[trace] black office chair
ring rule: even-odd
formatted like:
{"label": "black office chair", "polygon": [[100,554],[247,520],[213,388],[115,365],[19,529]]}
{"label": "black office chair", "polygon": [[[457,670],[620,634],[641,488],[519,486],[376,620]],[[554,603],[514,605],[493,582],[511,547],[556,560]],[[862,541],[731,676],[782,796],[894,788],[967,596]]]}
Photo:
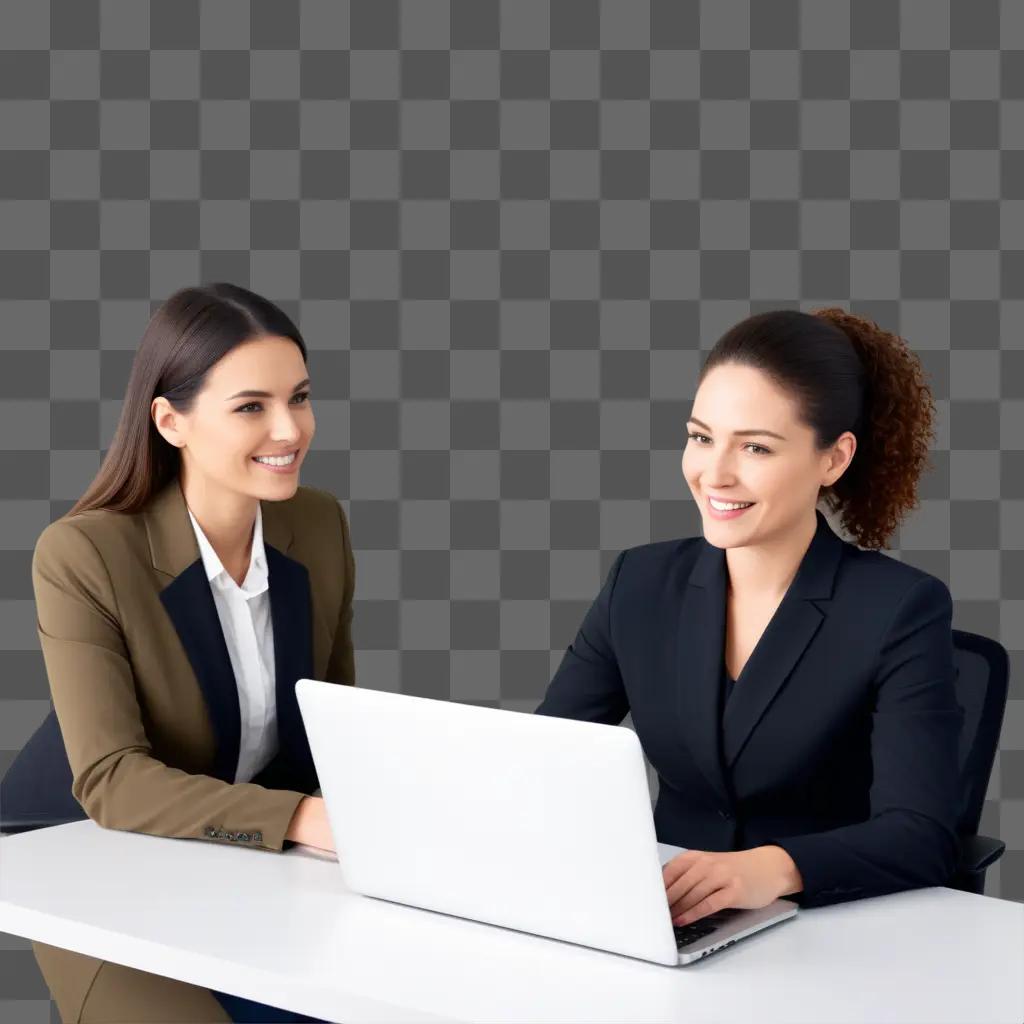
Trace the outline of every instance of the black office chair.
{"label": "black office chair", "polygon": [[50,712],[13,761],[0,784],[0,832],[12,834],[85,819],[87,815],[71,792],[72,774],[56,714],[51,703]]}
{"label": "black office chair", "polygon": [[977,894],[984,894],[986,868],[998,860],[1005,849],[1005,842],[977,833],[1001,731],[1008,694],[1009,662],[1007,651],[998,641],[978,634],[953,628],[956,696],[965,713],[959,748],[961,787],[961,804],[957,827],[961,846],[958,866],[947,887]]}
{"label": "black office chair", "polygon": [[[1008,690],[1009,667],[1007,652],[999,642],[983,636],[953,629],[956,697],[966,713],[959,747],[962,791],[957,830],[961,845],[959,864],[947,887],[978,894],[984,893],[985,871],[1005,850],[1005,842],[976,834],[1001,731]],[[71,792],[72,776],[56,715],[51,705],[50,712],[11,765],[0,785],[0,832],[14,833],[80,820],[88,817]]]}

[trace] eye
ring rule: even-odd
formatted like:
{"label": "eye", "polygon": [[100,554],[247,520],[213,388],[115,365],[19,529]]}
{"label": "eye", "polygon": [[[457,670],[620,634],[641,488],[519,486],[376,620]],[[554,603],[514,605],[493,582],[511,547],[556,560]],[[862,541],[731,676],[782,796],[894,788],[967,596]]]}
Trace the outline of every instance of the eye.
{"label": "eye", "polygon": [[[250,406],[259,406],[260,402],[249,402],[234,411],[244,413],[248,411]],[[293,398],[306,399],[310,397],[309,391],[304,391],[293,396]]]}
{"label": "eye", "polygon": [[[758,449],[754,454],[762,455],[771,454],[770,449],[752,442],[747,444],[743,447]],[[687,436],[692,439],[704,439],[710,441],[706,435],[694,432],[689,432]],[[704,446],[703,440],[700,440],[700,446]]]}

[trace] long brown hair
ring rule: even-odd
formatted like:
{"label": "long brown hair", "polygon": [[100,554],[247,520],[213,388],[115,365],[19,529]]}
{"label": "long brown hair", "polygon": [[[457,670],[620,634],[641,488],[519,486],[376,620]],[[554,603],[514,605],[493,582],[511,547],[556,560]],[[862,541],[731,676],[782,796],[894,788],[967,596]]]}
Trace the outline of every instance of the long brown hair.
{"label": "long brown hair", "polygon": [[795,398],[803,421],[813,429],[818,450],[825,450],[847,429],[855,435],[858,444],[852,462],[833,486],[820,488],[819,497],[861,548],[885,548],[904,516],[918,505],[917,484],[924,470],[930,466],[929,446],[934,437],[935,406],[922,363],[904,339],[868,319],[834,306],[807,312],[791,309],[769,311],[752,316],[731,327],[714,346],[700,371],[698,383],[717,365],[734,362],[761,370]]}
{"label": "long brown hair", "polygon": [[293,321],[276,304],[238,285],[222,282],[180,289],[167,298],[151,316],[134,359],[118,423],[109,449],[95,478],[66,516],[93,509],[132,513],[146,506],[151,497],[180,473],[181,451],[162,438],[151,417],[152,399],[163,396],[178,413],[189,414],[212,366],[239,344],[267,335],[290,338],[299,346],[304,362],[308,363],[305,343]]}

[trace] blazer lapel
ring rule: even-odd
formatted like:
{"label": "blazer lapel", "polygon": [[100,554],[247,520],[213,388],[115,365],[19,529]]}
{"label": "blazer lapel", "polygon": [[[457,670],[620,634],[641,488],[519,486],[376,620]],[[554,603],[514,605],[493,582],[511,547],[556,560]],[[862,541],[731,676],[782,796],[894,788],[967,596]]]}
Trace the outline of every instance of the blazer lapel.
{"label": "blazer lapel", "polygon": [[678,657],[678,707],[685,741],[702,772],[724,800],[731,801],[727,776],[757,725],[792,672],[829,610],[818,603],[830,600],[844,543],[832,530],[823,514],[816,510],[817,530],[783,599],[750,656],[728,702],[719,730],[718,712],[724,654],[728,573],[724,550],[704,542],[690,575],[681,610]]}
{"label": "blazer lapel", "polygon": [[295,693],[295,684],[299,678],[313,678],[312,619],[309,573],[305,565],[288,557],[273,544],[268,543],[265,531],[264,544],[268,564],[271,617],[274,635],[275,685],[280,759],[290,768],[294,788],[311,790],[317,786],[317,777]]}
{"label": "blazer lapel", "polygon": [[203,693],[217,741],[215,760],[210,774],[227,782],[234,782],[240,746],[240,711],[237,687],[211,589],[201,560],[197,555],[197,560],[174,579],[160,594],[160,598],[178,634]]}
{"label": "blazer lapel", "polygon": [[[218,743],[212,775],[230,783],[234,781],[239,751],[241,727],[237,685],[220,622],[178,478],[174,479],[154,497],[144,514],[154,568],[171,579],[159,596],[181,641],[202,692]],[[274,502],[261,502],[271,615],[274,637],[275,684],[280,752],[276,760],[285,762],[304,781],[312,770],[312,761],[294,690],[296,680],[313,675],[311,595],[308,568],[286,554],[293,542],[292,528]]]}
{"label": "blazer lapel", "polygon": [[726,573],[724,550],[702,541],[702,547],[684,589],[677,632],[677,704],[683,743],[700,770],[725,804],[732,803],[721,760],[721,747],[718,723],[719,679],[725,623]]}

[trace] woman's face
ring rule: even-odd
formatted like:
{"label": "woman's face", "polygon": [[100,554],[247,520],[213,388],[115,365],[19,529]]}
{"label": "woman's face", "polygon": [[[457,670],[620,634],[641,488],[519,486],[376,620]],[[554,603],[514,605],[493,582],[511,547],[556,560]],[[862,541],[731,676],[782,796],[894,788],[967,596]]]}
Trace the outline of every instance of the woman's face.
{"label": "woman's face", "polygon": [[[174,414],[165,399],[154,399],[157,426],[170,442],[182,446],[183,470],[191,480],[197,477],[222,488],[266,500],[283,500],[293,495],[298,487],[299,469],[316,430],[310,401],[307,369],[298,346],[288,338],[267,335],[237,346],[213,366],[189,416]],[[284,472],[254,462],[254,455],[281,456],[295,454],[295,460]],[[238,394],[247,391],[265,392],[269,395]]]}
{"label": "woman's face", "polygon": [[[752,545],[779,538],[805,522],[816,506],[820,487],[833,484],[851,460],[856,444],[853,433],[845,432],[826,453],[815,450],[812,429],[798,420],[795,403],[759,370],[734,364],[722,364],[710,371],[699,386],[687,425],[688,438],[682,457],[682,472],[701,512],[705,540],[717,547],[726,548]],[[710,504],[711,497],[732,503],[754,503],[743,512],[726,514],[716,512]]]}

